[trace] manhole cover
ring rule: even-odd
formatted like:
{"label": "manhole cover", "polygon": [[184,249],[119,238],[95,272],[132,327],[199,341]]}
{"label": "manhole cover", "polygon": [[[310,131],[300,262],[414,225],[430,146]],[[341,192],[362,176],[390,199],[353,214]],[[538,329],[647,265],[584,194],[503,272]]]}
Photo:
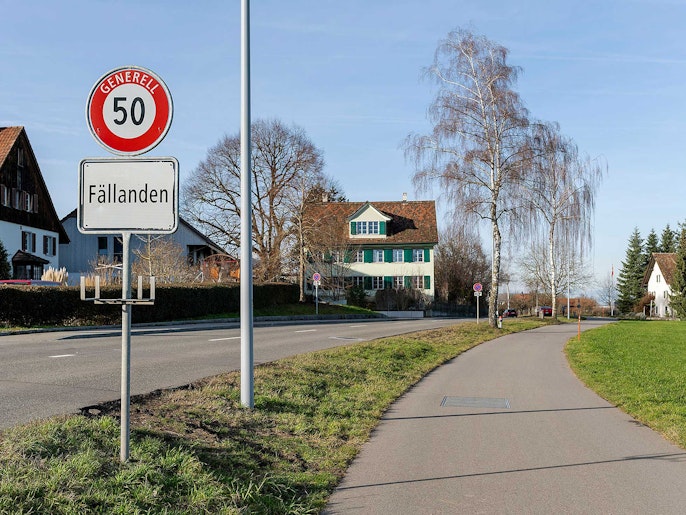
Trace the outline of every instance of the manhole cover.
{"label": "manhole cover", "polygon": [[463,397],[445,396],[441,403],[441,407],[461,407],[480,408],[503,409],[510,409],[510,404],[508,399],[500,398],[489,398],[467,397]]}

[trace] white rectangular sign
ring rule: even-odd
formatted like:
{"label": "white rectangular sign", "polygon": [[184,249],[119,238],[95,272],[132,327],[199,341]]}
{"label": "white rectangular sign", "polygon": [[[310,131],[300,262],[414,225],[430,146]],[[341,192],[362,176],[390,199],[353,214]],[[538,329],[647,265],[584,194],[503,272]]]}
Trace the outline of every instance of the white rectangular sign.
{"label": "white rectangular sign", "polygon": [[80,232],[110,234],[125,232],[171,234],[178,228],[179,178],[179,168],[178,161],[172,157],[160,158],[88,158],[81,161],[79,175],[79,187],[78,228]]}

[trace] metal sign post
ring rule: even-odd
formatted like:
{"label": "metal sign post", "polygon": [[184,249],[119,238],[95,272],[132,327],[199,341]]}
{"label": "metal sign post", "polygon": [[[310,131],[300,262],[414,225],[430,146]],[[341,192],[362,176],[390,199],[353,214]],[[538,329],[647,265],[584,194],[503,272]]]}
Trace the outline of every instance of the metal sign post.
{"label": "metal sign post", "polygon": [[478,298],[482,296],[482,288],[483,288],[481,283],[476,283],[473,285],[474,295],[476,298],[476,320],[477,326],[479,323],[479,303],[480,299]]}
{"label": "metal sign post", "polygon": [[240,320],[241,342],[241,405],[248,408],[254,408],[253,301],[252,238],[252,228],[251,224],[252,214],[251,160],[250,68],[249,0],[241,0],[241,111],[240,134],[240,183],[241,201],[240,270]]}
{"label": "metal sign post", "polygon": [[316,272],[313,275],[313,282],[315,289],[315,297],[316,315],[318,315],[318,288],[320,284],[321,280],[321,276],[320,273]]}
{"label": "metal sign post", "polygon": [[171,123],[173,113],[171,96],[164,82],[153,72],[144,68],[129,66],[115,69],[102,76],[91,89],[86,108],[86,116],[89,128],[96,141],[110,152],[124,157],[110,159],[94,158],[81,160],[79,175],[78,230],[83,233],[122,234],[122,294],[120,299],[100,299],[99,277],[95,283],[95,297],[86,298],[85,278],[81,277],[81,299],[99,304],[120,304],[122,308],[122,323],[120,461],[125,462],[129,460],[130,420],[131,311],[133,304],[154,304],[155,280],[150,277],[150,298],[143,298],[142,276],[138,278],[138,295],[136,299],[131,298],[131,281],[130,242],[132,233],[154,234],[172,234],[178,228],[178,163],[175,158],[139,158],[129,157],[144,153],[155,147],[166,135]]}

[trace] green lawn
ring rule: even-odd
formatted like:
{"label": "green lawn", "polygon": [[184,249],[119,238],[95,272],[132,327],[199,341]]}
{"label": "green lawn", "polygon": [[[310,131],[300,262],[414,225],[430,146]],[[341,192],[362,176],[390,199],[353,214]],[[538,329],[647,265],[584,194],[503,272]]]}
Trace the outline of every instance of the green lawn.
{"label": "green lawn", "polygon": [[294,357],[255,368],[255,410],[240,408],[240,374],[230,373],[200,382],[190,387],[131,400],[131,460],[124,465],[119,462],[118,406],[104,407],[103,415],[92,419],[81,416],[60,417],[0,433],[0,514],[83,514],[94,513],[145,514],[257,513],[290,514],[318,513],[388,406],[429,371],[477,344],[504,334],[534,328],[545,323],[536,319],[507,321],[502,330],[492,329],[486,324],[465,323],[446,328],[392,337]]}
{"label": "green lawn", "polygon": [[616,405],[638,420],[663,434],[666,438],[686,449],[686,323],[668,321],[622,321],[595,330],[582,333],[581,341],[571,340],[567,346],[566,351],[572,367],[581,380],[610,402]]}

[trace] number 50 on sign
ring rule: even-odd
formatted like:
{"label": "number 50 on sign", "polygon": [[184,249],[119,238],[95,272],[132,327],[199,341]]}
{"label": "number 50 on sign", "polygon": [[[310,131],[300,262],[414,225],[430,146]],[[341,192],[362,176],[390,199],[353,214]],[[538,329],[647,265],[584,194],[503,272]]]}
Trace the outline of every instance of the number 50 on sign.
{"label": "number 50 on sign", "polygon": [[112,153],[131,156],[144,153],[152,149],[164,138],[170,127],[173,113],[172,99],[166,84],[153,72],[142,67],[128,66],[112,70],[101,77],[95,84],[90,93],[86,111],[89,127],[96,141]]}

